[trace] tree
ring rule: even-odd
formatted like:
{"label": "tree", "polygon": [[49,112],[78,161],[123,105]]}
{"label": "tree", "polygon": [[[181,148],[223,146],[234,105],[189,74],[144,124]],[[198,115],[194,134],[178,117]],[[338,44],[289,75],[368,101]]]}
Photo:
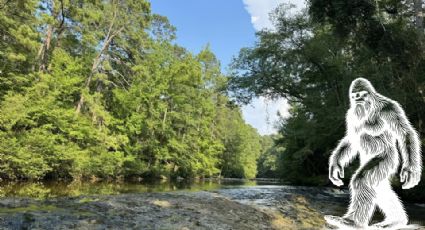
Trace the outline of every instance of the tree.
{"label": "tree", "polygon": [[267,135],[261,137],[261,154],[257,160],[257,164],[258,172],[256,177],[261,178],[278,178],[278,159],[280,155],[284,149],[274,144],[275,140],[280,138],[275,135]]}
{"label": "tree", "polygon": [[[256,172],[255,163],[260,150],[258,146],[258,133],[244,123],[237,108],[227,106],[229,100],[226,94],[227,78],[222,75],[219,62],[208,47],[195,55],[174,43],[175,30],[166,17],[150,13],[150,2],[137,0],[121,1],[24,0],[14,1],[0,1],[0,38],[2,42],[0,46],[0,146],[0,178],[13,180],[118,178],[125,177],[208,177],[220,175],[223,162],[221,157],[233,144],[240,143],[233,153],[236,157],[232,162],[241,169],[240,177],[253,177]],[[230,112],[238,121],[234,124],[236,138],[230,142],[221,136],[227,131],[221,128],[226,124],[219,116],[222,109]]]}
{"label": "tree", "polygon": [[279,156],[279,173],[281,178],[297,184],[327,184],[327,161],[329,154],[344,131],[344,114],[350,104],[347,95],[349,85],[355,77],[365,77],[372,81],[379,92],[400,102],[415,126],[423,136],[425,132],[422,119],[425,115],[423,89],[425,83],[423,75],[424,49],[422,31],[418,30],[413,13],[414,9],[410,6],[398,1],[339,1],[311,0],[308,12],[287,16],[286,6],[282,5],[274,12],[272,19],[276,29],[259,31],[257,35],[258,41],[254,47],[242,49],[239,55],[232,64],[233,72],[229,87],[240,102],[249,102],[254,96],[283,97],[288,99],[292,107],[290,118],[281,121],[279,133],[283,136],[276,141],[276,145],[285,149]]}
{"label": "tree", "polygon": [[0,3],[0,84],[0,101],[3,100],[4,95],[10,90],[20,91],[25,86],[29,84],[34,77],[32,73],[33,69],[32,61],[36,56],[38,45],[39,35],[36,30],[37,22],[35,15],[37,1],[26,1],[22,0],[18,1],[12,1],[2,0]]}

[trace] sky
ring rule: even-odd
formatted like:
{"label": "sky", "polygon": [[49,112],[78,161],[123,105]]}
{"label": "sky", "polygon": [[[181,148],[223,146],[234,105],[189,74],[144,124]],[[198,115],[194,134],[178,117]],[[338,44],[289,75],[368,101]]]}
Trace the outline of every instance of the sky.
{"label": "sky", "polygon": [[[264,28],[268,28],[272,29],[272,25],[269,19],[269,12],[276,8],[280,3],[290,3],[296,5],[300,10],[304,5],[304,0],[196,0],[151,0],[152,12],[158,14],[168,17],[170,21],[177,29],[177,38],[176,43],[192,52],[196,54],[208,45],[221,63],[223,72],[226,73],[228,67],[233,57],[237,56],[241,48],[254,46],[256,39],[255,32]],[[278,110],[284,116],[288,116],[288,105],[284,99],[273,101],[261,97],[253,100],[251,104],[242,107],[242,113],[246,122],[256,128],[261,135],[264,135],[276,133],[275,123],[279,118],[277,114]]]}

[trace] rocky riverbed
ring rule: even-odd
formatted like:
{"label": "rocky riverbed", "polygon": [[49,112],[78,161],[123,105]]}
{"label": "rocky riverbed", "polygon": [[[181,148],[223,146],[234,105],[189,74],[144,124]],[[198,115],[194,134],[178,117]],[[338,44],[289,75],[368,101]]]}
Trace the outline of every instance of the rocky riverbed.
{"label": "rocky riverbed", "polygon": [[[344,212],[348,202],[348,195],[346,190],[342,190],[330,188],[321,188],[267,185],[269,186],[236,186],[202,191],[151,192],[108,195],[101,195],[61,196],[42,199],[15,197],[7,197],[0,199],[0,229],[6,229],[324,229],[326,226],[323,215],[340,215]],[[425,226],[425,206],[420,204],[407,204],[407,210],[413,223]],[[375,219],[379,220],[380,216],[376,215]]]}

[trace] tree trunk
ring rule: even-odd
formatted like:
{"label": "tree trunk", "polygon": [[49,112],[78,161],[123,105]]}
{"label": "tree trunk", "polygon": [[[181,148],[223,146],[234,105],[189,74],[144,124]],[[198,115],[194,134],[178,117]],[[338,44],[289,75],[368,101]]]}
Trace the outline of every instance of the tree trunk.
{"label": "tree trunk", "polygon": [[48,62],[49,54],[51,51],[51,45],[54,33],[57,31],[57,42],[59,42],[60,37],[64,30],[65,17],[64,12],[64,5],[63,1],[59,1],[61,2],[61,8],[59,11],[55,11],[55,1],[53,0],[52,3],[52,16],[56,22],[58,16],[60,12],[62,16],[60,23],[56,29],[54,23],[49,25],[47,30],[46,37],[38,53],[39,71],[44,72],[46,72],[48,68]]}
{"label": "tree trunk", "polygon": [[[47,68],[46,68],[48,60],[48,53],[50,49],[50,46],[53,34],[55,29],[53,24],[49,24],[48,27],[46,35],[46,38],[39,50],[38,55],[39,67],[39,71],[45,72]],[[56,18],[58,14],[59,13],[55,12],[55,1],[53,0],[52,2],[51,11],[52,15],[51,15],[55,20]]]}
{"label": "tree trunk", "polygon": [[[120,33],[124,28],[124,27],[119,28],[117,31],[113,32],[113,27],[115,22],[116,14],[114,14],[114,16],[110,24],[108,32],[106,36],[105,37],[105,41],[101,49],[95,59],[94,59],[92,67],[88,78],[84,86],[85,89],[89,89],[89,88],[92,78],[101,62],[101,58],[108,48],[114,37]],[[78,115],[81,111],[81,109],[85,99],[82,93],[80,93],[80,98],[77,104],[76,108],[76,112]]]}
{"label": "tree trunk", "polygon": [[168,108],[166,107],[164,112],[162,124],[162,129],[164,132],[165,128],[165,125],[167,117]]}
{"label": "tree trunk", "polygon": [[415,26],[419,31],[423,32],[423,11],[422,4],[423,4],[422,0],[414,0],[413,4],[415,17]]}
{"label": "tree trunk", "polygon": [[43,44],[40,49],[39,54],[38,52],[39,67],[39,71],[45,72],[47,68],[46,68],[48,60],[48,53],[50,49],[50,47],[53,31],[54,33],[54,27],[53,25],[49,25],[48,28],[46,38]]}

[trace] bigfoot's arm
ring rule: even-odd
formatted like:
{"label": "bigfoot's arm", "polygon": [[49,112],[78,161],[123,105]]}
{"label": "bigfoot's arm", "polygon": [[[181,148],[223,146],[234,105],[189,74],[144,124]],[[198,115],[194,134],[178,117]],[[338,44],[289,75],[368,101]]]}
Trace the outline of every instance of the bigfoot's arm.
{"label": "bigfoot's arm", "polygon": [[418,134],[412,126],[408,120],[405,114],[400,105],[395,102],[393,109],[386,114],[387,119],[386,119],[396,136],[401,158],[402,167],[400,175],[401,182],[404,182],[402,186],[403,189],[407,189],[411,188],[415,186],[419,183],[421,176],[422,167],[421,146],[420,140]]}
{"label": "bigfoot's arm", "polygon": [[358,151],[353,151],[352,147],[349,141],[349,138],[346,136],[341,140],[336,148],[332,153],[329,160],[329,178],[332,182],[334,184],[338,186],[342,186],[343,184],[342,180],[339,178],[344,178],[344,167],[346,167],[352,160],[355,156],[357,152]]}

